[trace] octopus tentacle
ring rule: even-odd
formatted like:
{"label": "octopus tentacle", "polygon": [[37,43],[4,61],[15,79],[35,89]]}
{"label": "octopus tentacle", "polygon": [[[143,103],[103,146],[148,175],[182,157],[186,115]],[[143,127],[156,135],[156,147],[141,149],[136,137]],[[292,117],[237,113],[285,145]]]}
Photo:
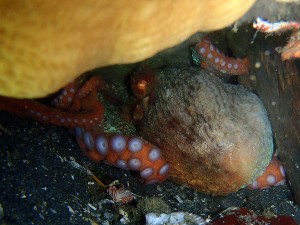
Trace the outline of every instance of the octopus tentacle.
{"label": "octopus tentacle", "polygon": [[136,98],[137,98],[138,102],[135,106],[133,112],[133,119],[134,121],[138,121],[142,120],[143,117],[145,112],[148,109],[150,102],[154,101],[155,91],[154,92],[155,79],[155,75],[153,70],[147,67],[143,68],[132,76],[131,79],[131,88],[132,92]]}
{"label": "octopus tentacle", "polygon": [[146,96],[153,95],[155,80],[155,75],[153,70],[147,67],[145,68],[143,68],[139,71],[134,74],[131,78],[131,89],[135,96],[140,100],[146,97]]}
{"label": "octopus tentacle", "polygon": [[94,91],[96,91],[103,87],[105,83],[103,79],[101,77],[97,76],[94,76],[92,77],[84,83],[84,85],[79,88],[76,94],[77,97],[81,99],[88,95],[90,93]]}
{"label": "octopus tentacle", "polygon": [[200,64],[201,67],[205,69],[212,69],[212,70],[220,72],[221,74],[238,75],[249,75],[249,59],[247,58],[241,59],[228,57],[221,53],[220,50],[215,47],[208,39],[209,38],[205,38],[205,39],[196,45],[195,48],[196,52],[198,53],[200,57],[202,62]]}
{"label": "octopus tentacle", "polygon": [[77,141],[86,156],[95,161],[103,161],[108,164],[126,170],[139,171],[141,178],[148,184],[164,181],[168,176],[170,165],[166,162],[161,153],[161,150],[150,143],[138,137],[121,135],[119,134],[106,134],[99,130],[93,129],[86,130],[80,127],[76,127],[75,130]]}
{"label": "octopus tentacle", "polygon": [[292,33],[290,39],[289,37],[288,43],[284,46],[282,50],[281,55],[282,60],[287,60],[295,58],[300,58],[300,34],[299,30],[297,30]]}
{"label": "octopus tentacle", "polygon": [[122,169],[139,171],[142,178],[146,183],[154,183],[163,181],[167,178],[170,166],[163,157],[160,150],[150,143],[140,138],[129,136],[107,134],[95,126],[100,124],[104,116],[104,107],[97,97],[97,90],[105,84],[101,77],[92,77],[80,87],[75,81],[68,85],[58,96],[54,101],[56,109],[32,100],[13,99],[5,97],[0,97],[0,110],[4,110],[18,115],[28,117],[43,123],[49,123],[63,126],[69,128],[74,128],[74,132],[78,143],[86,156],[97,162],[102,161],[118,167]]}
{"label": "octopus tentacle", "polygon": [[[102,78],[98,76],[94,76],[87,80],[83,85],[79,86],[78,87],[77,81],[74,81],[69,84],[64,88],[62,90],[54,99],[52,102],[56,109],[58,109],[66,111],[80,111],[82,107],[80,106],[84,103],[88,103],[84,105],[90,104],[88,105],[90,105],[89,109],[93,107],[97,100],[97,91],[103,88],[104,86],[104,82]],[[91,101],[96,101],[92,105]],[[86,105],[84,108],[86,109]]]}
{"label": "octopus tentacle", "polygon": [[42,123],[52,124],[66,127],[71,128],[76,126],[89,127],[97,125],[102,120],[104,111],[103,107],[100,103],[95,105],[94,107],[90,107],[87,111],[83,112],[65,112],[48,106],[40,103],[36,101],[19,99],[12,99],[4,97],[0,97],[0,110],[3,110],[15,114],[19,116],[31,118]]}
{"label": "octopus tentacle", "polygon": [[73,82],[72,82],[62,89],[52,100],[52,104],[54,105],[56,109],[63,110],[70,108],[73,103],[76,96],[76,92],[78,88],[76,85],[75,81]]}
{"label": "octopus tentacle", "polygon": [[87,127],[85,128],[95,126],[102,121],[104,114],[104,108],[97,98],[97,91],[103,84],[102,78],[97,77],[93,77],[80,87],[79,88],[75,80],[71,83],[57,96],[53,102],[57,105],[53,108],[33,100],[17,99],[13,99],[5,97],[0,97],[0,109],[16,114],[20,116],[28,117],[43,123],[48,123],[66,127],[69,128],[73,128],[76,126]]}
{"label": "octopus tentacle", "polygon": [[248,184],[248,189],[253,189],[251,190],[258,189],[263,189],[268,188],[274,186],[278,186],[283,184],[286,182],[285,173],[284,169],[282,164],[276,156],[273,156],[271,161],[269,165],[267,167],[264,173],[260,176],[253,182],[249,185]]}

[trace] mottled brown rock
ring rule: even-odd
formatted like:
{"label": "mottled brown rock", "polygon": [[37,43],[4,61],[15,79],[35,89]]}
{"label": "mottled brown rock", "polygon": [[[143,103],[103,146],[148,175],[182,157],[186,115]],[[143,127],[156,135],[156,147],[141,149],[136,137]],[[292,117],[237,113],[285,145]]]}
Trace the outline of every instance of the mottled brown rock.
{"label": "mottled brown rock", "polygon": [[164,156],[171,162],[171,179],[178,183],[185,184],[200,191],[214,195],[225,195],[236,191],[251,182],[262,173],[270,161],[273,149],[272,132],[265,108],[257,96],[240,86],[225,84],[219,79],[198,68],[176,68],[157,71],[155,91],[155,100],[146,113],[141,126],[141,133],[143,137],[162,148]]}

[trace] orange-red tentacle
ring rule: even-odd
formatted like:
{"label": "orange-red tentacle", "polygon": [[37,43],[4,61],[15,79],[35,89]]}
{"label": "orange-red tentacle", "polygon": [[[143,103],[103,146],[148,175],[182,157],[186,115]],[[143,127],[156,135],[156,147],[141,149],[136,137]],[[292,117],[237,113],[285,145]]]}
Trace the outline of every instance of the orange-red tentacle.
{"label": "orange-red tentacle", "polygon": [[271,161],[263,174],[256,179],[253,183],[248,186],[249,189],[263,189],[284,184],[286,180],[285,177],[285,172],[281,162],[280,163],[279,159],[275,156],[274,155]]}
{"label": "orange-red tentacle", "polygon": [[[93,160],[98,162],[103,160],[107,163],[123,169],[134,170],[139,171],[141,176],[146,183],[150,183],[161,182],[167,178],[170,165],[162,157],[160,150],[148,142],[140,138],[120,135],[111,135],[105,134],[101,131],[94,129],[102,120],[104,115],[104,109],[102,105],[98,100],[96,91],[104,85],[104,81],[99,77],[93,77],[80,87],[74,82],[68,85],[58,96],[54,102],[57,108],[53,108],[33,100],[12,99],[4,97],[0,97],[0,110],[4,110],[22,116],[29,117],[43,123],[49,123],[64,126],[70,128],[74,128],[78,143],[86,156]],[[118,149],[119,144],[123,145],[122,149]]]}
{"label": "orange-red tentacle", "polygon": [[204,40],[197,44],[195,48],[197,52],[200,56],[203,61],[200,65],[206,69],[211,69],[219,72],[223,74],[234,75],[249,75],[249,59],[247,58],[242,59],[227,57],[223,54],[206,38]]}
{"label": "orange-red tentacle", "polygon": [[86,156],[95,161],[103,161],[110,165],[118,167],[122,169],[129,170],[139,171],[142,178],[146,183],[154,183],[164,181],[168,176],[169,169],[170,165],[166,161],[161,154],[161,150],[150,143],[138,137],[127,136],[123,135],[114,135],[106,134],[100,131],[93,129],[86,130],[76,126],[75,131],[77,141]]}

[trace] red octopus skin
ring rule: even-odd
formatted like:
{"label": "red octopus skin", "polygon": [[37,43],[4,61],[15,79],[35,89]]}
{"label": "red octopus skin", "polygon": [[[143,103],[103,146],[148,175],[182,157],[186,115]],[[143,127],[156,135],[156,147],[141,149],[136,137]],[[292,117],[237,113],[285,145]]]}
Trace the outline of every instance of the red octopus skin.
{"label": "red octopus skin", "polygon": [[261,189],[270,188],[268,187],[283,185],[285,182],[285,172],[282,164],[276,156],[273,156],[271,161],[262,175],[260,176],[253,182],[249,185],[247,186],[248,188],[253,190],[256,189]]}
{"label": "red octopus skin", "polygon": [[290,216],[281,215],[272,217],[273,218],[265,218],[261,216],[259,216],[248,210],[244,208],[238,208],[240,209],[236,209],[229,212],[224,216],[218,219],[208,223],[207,225],[247,225],[251,224],[256,225],[262,224],[260,225],[297,225],[296,221]]}
{"label": "red octopus skin", "polygon": [[200,64],[202,68],[207,69],[211,69],[215,71],[222,73],[220,74],[237,75],[249,75],[249,59],[247,58],[242,59],[227,57],[218,50],[208,39],[209,38],[204,38],[204,40],[203,40],[197,44],[195,48],[197,52],[200,56],[203,61]]}
{"label": "red octopus skin", "polygon": [[297,31],[294,31],[289,39],[287,44],[283,47],[281,55],[281,57],[283,61],[288,60],[294,59],[296,58],[300,58],[300,43],[299,39],[300,34],[299,30],[295,30]]}
{"label": "red octopus skin", "polygon": [[[110,165],[116,166],[121,169],[139,171],[144,182],[148,184],[164,181],[168,176],[168,173],[170,165],[166,162],[162,156],[160,149],[159,149],[150,143],[140,138],[131,136],[106,134],[98,130],[87,130],[77,127],[76,132],[77,141],[86,156],[95,161],[103,161]],[[116,151],[114,147],[114,139],[120,138],[123,141],[118,143],[120,150]],[[130,143],[134,141],[139,145],[136,150],[133,150],[134,147]]]}

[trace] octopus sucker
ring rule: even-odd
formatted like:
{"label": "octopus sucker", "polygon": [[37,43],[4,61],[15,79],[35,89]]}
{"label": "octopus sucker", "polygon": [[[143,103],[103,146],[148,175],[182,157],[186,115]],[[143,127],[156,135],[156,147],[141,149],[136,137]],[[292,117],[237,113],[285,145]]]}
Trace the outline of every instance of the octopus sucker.
{"label": "octopus sucker", "polygon": [[270,163],[262,175],[258,177],[255,181],[248,185],[248,189],[263,189],[284,184],[286,182],[286,178],[285,171],[282,164],[276,155],[274,155]]}
{"label": "octopus sucker", "polygon": [[195,46],[195,49],[197,53],[200,57],[200,66],[205,69],[214,71],[215,72],[219,72],[221,76],[225,74],[230,75],[249,75],[249,59],[247,58],[240,59],[238,58],[234,58],[228,57],[221,53],[219,49],[212,44],[208,39],[206,36],[204,39]]}
{"label": "octopus sucker", "polygon": [[108,134],[98,130],[86,130],[76,126],[75,131],[76,137],[79,144],[85,155],[94,161],[103,161],[108,164],[115,166],[121,169],[128,170],[139,171],[141,177],[145,183],[154,183],[163,181],[168,177],[168,173],[170,166],[165,160],[161,154],[161,150],[150,143],[138,137],[127,136],[119,134]]}
{"label": "octopus sucker", "polygon": [[[4,110],[17,115],[31,118],[40,122],[43,123],[53,124],[70,128],[73,128],[77,126],[88,127],[95,126],[100,123],[103,118],[104,108],[97,99],[97,92],[93,91],[86,95],[84,101],[80,101],[83,99],[74,96],[73,93],[69,96],[68,92],[64,89],[57,99],[60,101],[52,101],[57,103],[58,107],[57,108],[46,105],[34,100],[20,99],[13,99],[5,97],[0,96],[0,110]],[[70,102],[66,99],[71,98]],[[90,104],[93,102],[95,104]],[[69,90],[73,90],[72,88]]]}
{"label": "octopus sucker", "polygon": [[254,181],[257,176],[261,175],[271,160],[273,148],[272,132],[265,108],[257,96],[241,86],[226,84],[216,77],[210,75],[205,71],[194,68],[186,68],[166,68],[156,71],[155,83],[154,87],[155,99],[148,107],[141,122],[139,134],[162,149],[162,154],[172,166],[170,170],[170,176],[172,180],[178,183],[187,185],[202,192],[214,195],[225,195],[232,193]]}

